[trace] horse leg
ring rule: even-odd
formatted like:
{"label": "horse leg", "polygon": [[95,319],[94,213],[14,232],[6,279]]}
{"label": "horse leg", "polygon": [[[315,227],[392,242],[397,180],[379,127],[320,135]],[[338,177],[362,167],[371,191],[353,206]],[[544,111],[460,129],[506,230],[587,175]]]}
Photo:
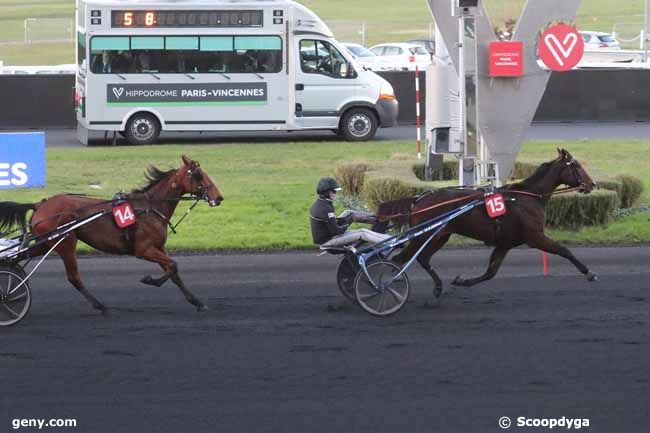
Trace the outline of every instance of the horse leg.
{"label": "horse leg", "polygon": [[485,273],[479,277],[466,279],[457,276],[452,284],[457,286],[470,287],[482,282],[493,278],[497,273],[510,248],[498,247],[493,250],[491,255],[488,267]]}
{"label": "horse leg", "polygon": [[437,238],[431,241],[418,257],[417,260],[421,266],[429,275],[433,281],[433,294],[435,299],[438,299],[442,293],[443,287],[443,282],[435,270],[431,267],[430,260],[435,253],[446,244],[452,233],[447,233],[438,236]]}
{"label": "horse leg", "polygon": [[107,313],[107,307],[95,298],[85,287],[80,277],[76,255],[76,238],[72,233],[68,238],[61,243],[56,249],[57,252],[63,260],[69,282],[92,304],[93,308],[100,310],[103,314]]}
{"label": "horse leg", "polygon": [[551,254],[558,255],[567,259],[583,274],[587,277],[588,281],[592,282],[598,280],[597,274],[589,270],[583,263],[578,260],[568,248],[549,238],[543,233],[537,233],[527,237],[527,243],[530,247],[538,249]]}
{"label": "horse leg", "polygon": [[141,281],[146,284],[158,285],[154,282],[162,281],[160,284],[164,283],[167,279],[171,278],[173,282],[177,285],[189,303],[195,306],[199,311],[208,309],[197,297],[188,290],[178,274],[178,267],[175,261],[170,258],[165,251],[152,246],[143,251],[136,252],[136,256],[145,260],[157,263],[160,265],[165,272],[165,275],[159,279],[155,280],[150,276],[144,277]]}

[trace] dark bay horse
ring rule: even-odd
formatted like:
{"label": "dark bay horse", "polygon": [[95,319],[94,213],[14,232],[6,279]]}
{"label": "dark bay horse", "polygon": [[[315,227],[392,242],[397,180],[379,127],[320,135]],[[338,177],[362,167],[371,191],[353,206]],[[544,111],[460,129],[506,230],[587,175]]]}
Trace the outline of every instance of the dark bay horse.
{"label": "dark bay horse", "polygon": [[[557,187],[564,184],[585,193],[591,192],[596,185],[580,164],[570,153],[563,149],[558,149],[558,158],[552,161],[542,164],[533,175],[521,182],[507,185],[497,190],[506,199],[507,213],[498,219],[493,219],[489,217],[484,206],[480,206],[451,222],[423,251],[417,259],[419,263],[433,279],[435,297],[439,296],[442,290],[442,281],[430,264],[431,257],[446,244],[452,234],[458,234],[481,241],[494,248],[486,271],[483,275],[472,278],[457,277],[451,284],[469,287],[492,278],[496,275],[509,250],[523,244],[568,259],[591,281],[597,280],[597,276],[582,263],[565,247],[546,236],[544,232],[545,218],[545,206]],[[390,216],[407,217],[403,223],[408,223],[412,226],[452,210],[483,196],[485,191],[464,189],[441,189],[417,198],[413,198],[383,203],[378,210],[379,218]],[[408,244],[402,252],[394,257],[394,261],[401,263],[407,262],[425,242],[426,238],[418,238]],[[451,202],[446,205],[436,206],[447,202]]]}
{"label": "dark bay horse", "polygon": [[[77,195],[64,194],[56,195],[35,204],[23,204],[4,202],[0,204],[0,227],[18,224],[25,226],[26,213],[30,210],[34,210],[29,222],[31,234],[35,236],[46,234],[69,222],[82,219],[105,210],[107,214],[81,227],[70,234],[55,250],[63,259],[68,280],[96,309],[105,312],[107,308],[86,289],[80,277],[76,255],[76,243],[80,240],[98,250],[112,254],[130,255],[159,264],[164,271],[164,275],[156,279],[146,275],[140,282],[160,287],[169,278],[178,286],[188,301],[199,310],[206,309],[205,305],[186,288],[178,273],[177,266],[164,249],[167,238],[167,227],[181,197],[187,194],[206,201],[212,206],[217,206],[223,201],[223,196],[208,174],[203,171],[198,163],[183,155],[181,167],[164,172],[154,167],[150,167],[147,174],[148,185],[126,195],[136,214],[136,223],[125,229],[119,229],[113,219],[111,201]],[[44,255],[56,241],[30,249],[30,257]]]}

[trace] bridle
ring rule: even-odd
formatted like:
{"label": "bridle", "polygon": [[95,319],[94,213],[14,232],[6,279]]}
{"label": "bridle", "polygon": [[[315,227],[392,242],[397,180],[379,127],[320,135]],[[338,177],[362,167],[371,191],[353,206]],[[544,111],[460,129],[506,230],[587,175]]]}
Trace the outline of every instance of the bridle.
{"label": "bridle", "polygon": [[573,156],[570,161],[566,163],[579,189],[582,190],[584,189],[585,185],[583,177],[580,174],[578,169],[577,168],[578,162]]}
{"label": "bridle", "polygon": [[211,206],[215,206],[219,203],[215,200],[210,199],[208,192],[208,189],[204,187],[200,180],[203,176],[203,173],[199,172],[200,168],[198,165],[194,168],[190,167],[187,172],[191,179],[199,183],[196,192],[190,193],[188,194],[191,196],[186,199],[199,201],[203,201],[207,202]]}

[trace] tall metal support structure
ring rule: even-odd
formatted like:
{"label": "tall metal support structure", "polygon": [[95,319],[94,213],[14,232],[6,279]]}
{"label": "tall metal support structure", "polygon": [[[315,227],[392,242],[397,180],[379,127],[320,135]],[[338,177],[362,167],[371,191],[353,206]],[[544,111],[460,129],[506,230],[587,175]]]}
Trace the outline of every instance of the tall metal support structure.
{"label": "tall metal support structure", "polygon": [[479,136],[478,87],[477,50],[478,46],[476,38],[476,16],[478,12],[478,1],[473,1],[471,5],[461,6],[464,1],[459,1],[454,7],[453,11],[458,20],[458,57],[459,61],[458,74],[460,78],[459,83],[461,135],[463,154],[460,160],[459,175],[460,186],[474,186],[477,182],[477,163],[480,159],[479,150],[480,134]]}
{"label": "tall metal support structure", "polygon": [[648,33],[650,26],[650,0],[645,0],[645,19],[643,22],[643,63],[648,63],[648,40],[650,40],[650,36]]}
{"label": "tall metal support structure", "polygon": [[[494,162],[498,168],[495,174],[502,181],[510,176],[524,137],[545,91],[551,73],[537,64],[537,40],[540,31],[554,21],[574,22],[580,0],[538,0],[528,1],[515,29],[513,39],[524,43],[523,67],[525,75],[516,79],[493,79],[489,77],[489,44],[497,39],[483,2],[479,0],[427,0],[446,46],[460,82],[459,87],[464,87],[465,98],[460,97],[466,114],[462,116],[463,132],[457,135],[462,142],[463,163],[463,184],[474,182],[477,166],[481,170],[480,164],[469,164],[472,158],[475,163],[485,159]],[[435,144],[437,135],[428,130],[428,135]],[[447,147],[451,149],[454,145],[451,138]],[[461,31],[460,14],[464,14]],[[478,5],[472,12],[472,4]],[[446,94],[435,97],[447,98]]]}

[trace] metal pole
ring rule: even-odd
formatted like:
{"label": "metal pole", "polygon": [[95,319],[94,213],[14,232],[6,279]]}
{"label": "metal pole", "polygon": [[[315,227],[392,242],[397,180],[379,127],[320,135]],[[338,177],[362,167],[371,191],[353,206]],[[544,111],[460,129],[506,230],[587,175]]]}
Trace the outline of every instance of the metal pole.
{"label": "metal pole", "polygon": [[650,18],[648,15],[650,12],[650,0],[645,0],[645,18],[643,28],[643,62],[644,64],[648,63],[648,26],[650,23]]}
{"label": "metal pole", "polygon": [[458,38],[459,42],[459,66],[458,70],[459,84],[459,102],[460,106],[459,117],[461,135],[460,133],[461,146],[463,153],[459,161],[459,185],[466,185],[466,181],[464,178],[465,169],[464,168],[465,158],[467,154],[467,136],[466,113],[466,92],[465,71],[464,38],[464,17],[460,13],[458,20],[458,28],[459,34]]}
{"label": "metal pole", "polygon": [[416,101],[416,125],[417,131],[416,135],[417,139],[417,147],[418,159],[422,159],[421,122],[421,105],[420,82],[420,74],[418,65],[416,63],[415,74],[415,79]]}

